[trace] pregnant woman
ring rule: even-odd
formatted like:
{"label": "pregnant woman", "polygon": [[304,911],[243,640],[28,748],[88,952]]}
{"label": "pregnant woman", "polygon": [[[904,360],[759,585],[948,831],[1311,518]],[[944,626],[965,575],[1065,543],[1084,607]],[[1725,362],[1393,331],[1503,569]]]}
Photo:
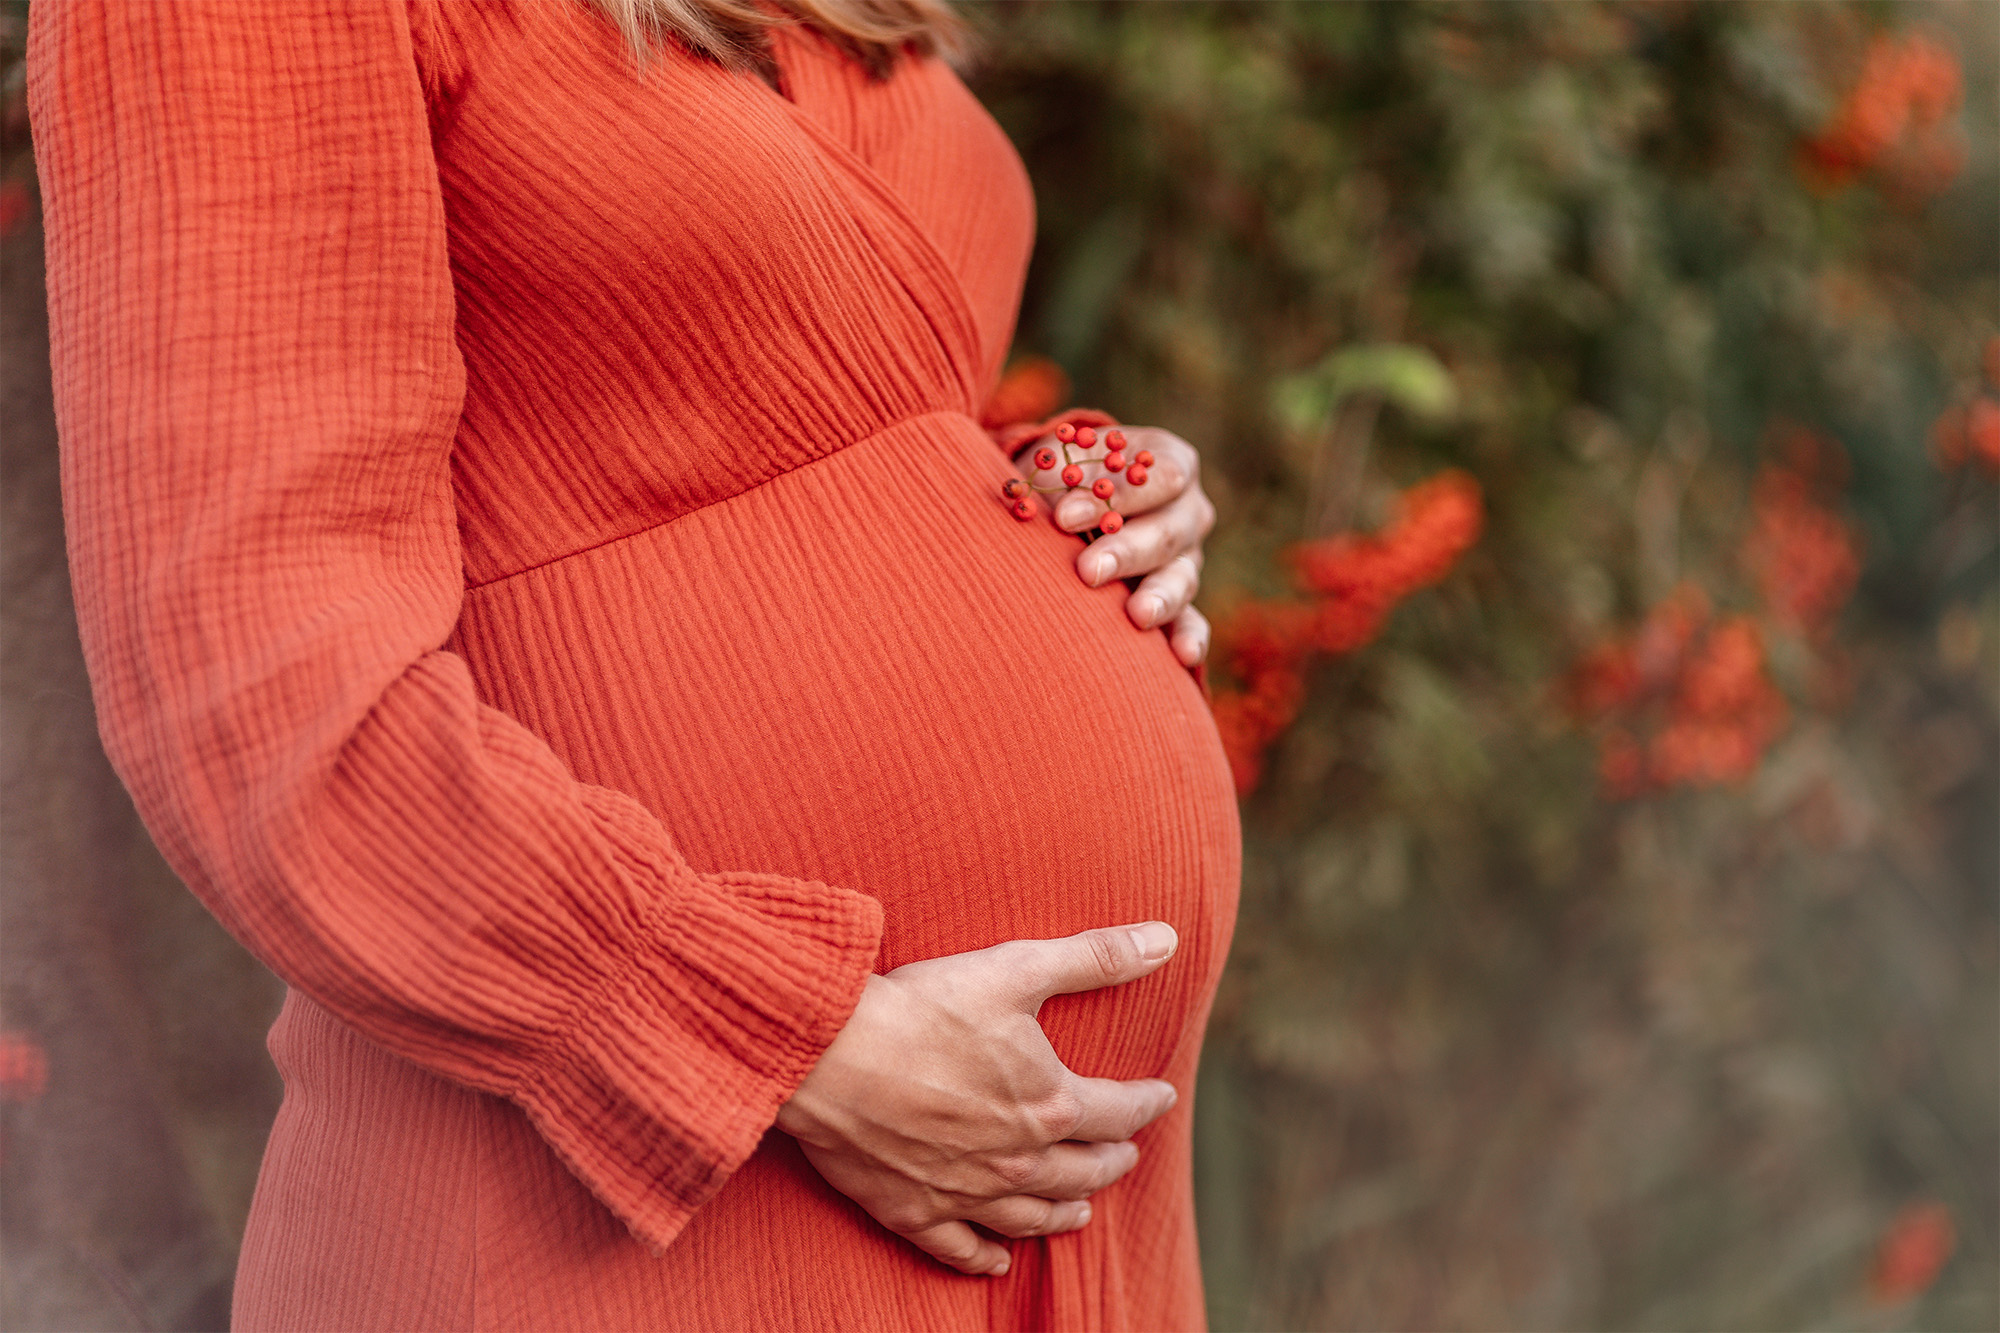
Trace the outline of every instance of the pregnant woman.
{"label": "pregnant woman", "polygon": [[[1190,1194],[1188,1094],[1237,895],[1238,835],[1227,769],[1190,666],[1205,634],[1186,606],[1208,513],[1178,440],[1134,431],[1162,456],[1145,487],[1118,482],[1125,531],[1086,550],[1071,533],[1096,516],[1019,523],[998,494],[1013,465],[976,420],[1009,340],[1033,229],[1028,183],[1000,131],[932,54],[950,18],[925,0],[834,0],[734,11],[720,0],[276,0],[268,5],[43,1],[32,9],[30,95],[44,184],[71,565],[104,738],[164,852],[227,926],[291,986],[269,1044],[286,1083],[245,1240],[235,1319],[251,1328],[1175,1328],[1202,1322]],[[613,18],[667,25],[641,63]]]}

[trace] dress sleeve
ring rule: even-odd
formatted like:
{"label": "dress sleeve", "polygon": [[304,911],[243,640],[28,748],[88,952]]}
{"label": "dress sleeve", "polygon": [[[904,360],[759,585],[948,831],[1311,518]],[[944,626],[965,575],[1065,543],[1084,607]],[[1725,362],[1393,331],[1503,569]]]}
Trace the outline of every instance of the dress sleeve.
{"label": "dress sleeve", "polygon": [[443,208],[405,0],[272,0],[266,4],[42,0],[31,11],[29,95],[47,222],[52,341],[69,546],[79,620],[107,750],[168,859],[228,928],[278,974],[377,1043],[436,1073],[519,1104],[558,1154],[643,1241],[662,1247],[746,1156],[850,1014],[874,960],[882,917],[874,899],[835,887],[757,873],[694,873],[655,817],[627,796],[577,782],[539,739],[477,698],[466,663],[445,649],[464,595],[448,459],[463,392]]}

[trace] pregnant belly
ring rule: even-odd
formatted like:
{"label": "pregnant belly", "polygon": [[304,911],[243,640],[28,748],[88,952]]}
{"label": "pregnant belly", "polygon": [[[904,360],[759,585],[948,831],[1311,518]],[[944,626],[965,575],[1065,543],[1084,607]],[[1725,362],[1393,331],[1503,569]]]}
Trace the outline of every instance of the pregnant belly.
{"label": "pregnant belly", "polygon": [[1239,840],[1229,774],[1203,700],[1159,633],[1135,630],[1122,614],[1123,588],[1087,590],[1072,572],[1077,539],[1010,518],[996,497],[1007,466],[968,418],[944,414],[912,420],[719,505],[472,591],[456,639],[488,700],[545,738],[583,780],[630,793],[659,815],[696,868],[767,871],[838,884],[876,896],[886,911],[879,970],[1012,939],[1059,936],[1097,925],[1162,918],[1180,929],[1183,948],[1171,966],[1129,987],[1052,1001],[1042,1015],[1056,1049],[1080,1072],[1117,1078],[1162,1074],[1191,1054],[1225,953],[1236,902]]}

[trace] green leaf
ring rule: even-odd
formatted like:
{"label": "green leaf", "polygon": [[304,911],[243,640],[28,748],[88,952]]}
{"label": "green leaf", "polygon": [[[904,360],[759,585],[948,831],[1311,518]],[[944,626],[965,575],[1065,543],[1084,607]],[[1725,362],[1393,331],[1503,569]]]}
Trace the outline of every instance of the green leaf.
{"label": "green leaf", "polygon": [[1413,416],[1433,420],[1449,417],[1457,408],[1459,391],[1448,369],[1426,348],[1403,344],[1375,344],[1343,348],[1329,355],[1314,369],[1278,382],[1273,391],[1273,410],[1286,425],[1301,432],[1323,426],[1349,397],[1364,393],[1375,394]]}

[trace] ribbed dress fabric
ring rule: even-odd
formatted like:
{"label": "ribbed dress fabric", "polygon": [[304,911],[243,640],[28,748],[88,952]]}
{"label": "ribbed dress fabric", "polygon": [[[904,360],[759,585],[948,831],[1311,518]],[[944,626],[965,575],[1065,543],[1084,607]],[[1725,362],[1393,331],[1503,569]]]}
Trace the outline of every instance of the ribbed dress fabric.
{"label": "ribbed dress fabric", "polygon": [[[570,0],[272,0],[271,4],[41,0],[31,10],[29,95],[45,201],[67,521],[79,615],[106,745],[163,851],[223,923],[291,986],[269,1044],[286,1084],[243,1247],[235,1323],[251,1329],[1181,1328],[1203,1322],[1190,1193],[1189,1122],[1197,1051],[1236,905],[1239,836],[1228,772],[1199,691],[1160,635],[1131,627],[1120,588],[1087,589],[1072,570],[1078,539],[1010,517],[996,493],[1010,466],[975,419],[1009,341],[1033,229],[1026,176],[999,130],[944,65],[908,56],[881,82],[803,30],[778,35],[781,89],[667,49],[641,69],[607,22]],[[1041,1015],[1058,1053],[1083,1074],[1173,1079],[1184,1095],[1080,1234],[1018,1243],[1004,1279],[960,1277],[922,1255],[825,1184],[772,1119],[848,1017],[869,971],[998,943],[1153,917],[1180,928],[1176,960],[1138,984],[1052,1000]]]}

